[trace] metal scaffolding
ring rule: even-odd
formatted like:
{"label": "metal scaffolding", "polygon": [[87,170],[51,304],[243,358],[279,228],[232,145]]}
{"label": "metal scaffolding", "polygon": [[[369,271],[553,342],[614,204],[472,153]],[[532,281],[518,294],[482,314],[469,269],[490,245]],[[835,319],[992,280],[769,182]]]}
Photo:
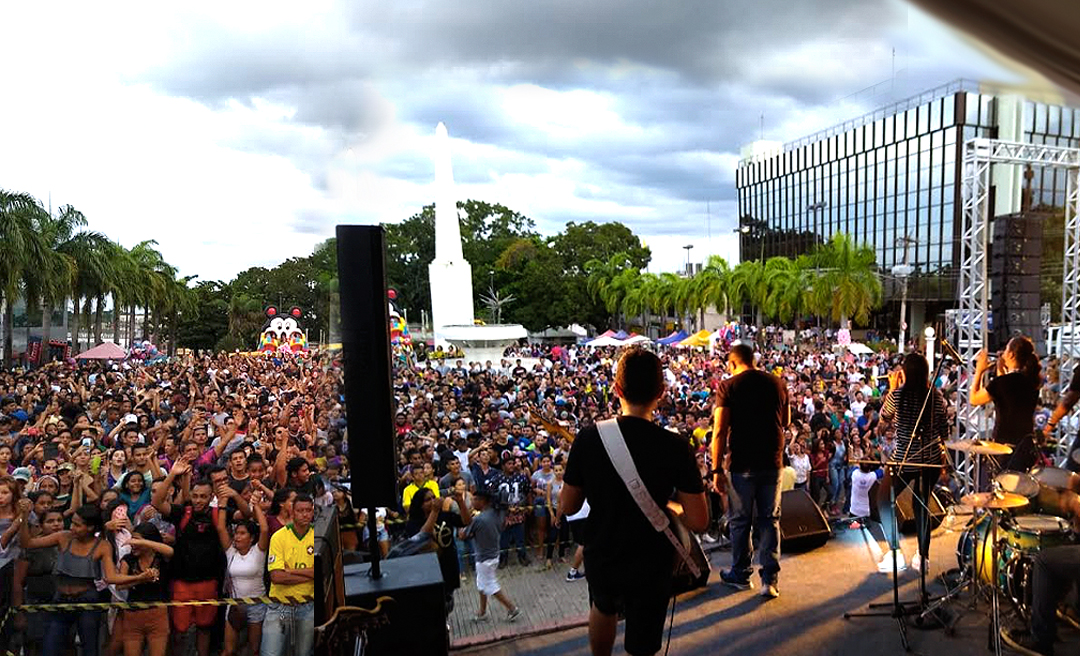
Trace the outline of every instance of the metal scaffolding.
{"label": "metal scaffolding", "polygon": [[[989,197],[991,166],[995,164],[1016,164],[1066,169],[1067,185],[1064,230],[1064,268],[1062,290],[1062,340],[1061,382],[1069,381],[1079,353],[1074,352],[1080,327],[1080,149],[978,138],[965,141],[963,156],[963,222],[960,245],[959,310],[957,314],[957,350],[963,358],[958,395],[957,422],[968,439],[980,437],[991,427],[984,407],[973,407],[968,402],[968,395],[974,372],[974,361],[978,351],[986,346],[990,320],[988,264]],[[1064,430],[1057,449],[1059,458],[1064,458],[1071,442],[1069,431]],[[957,470],[968,473],[963,453],[957,452]]]}

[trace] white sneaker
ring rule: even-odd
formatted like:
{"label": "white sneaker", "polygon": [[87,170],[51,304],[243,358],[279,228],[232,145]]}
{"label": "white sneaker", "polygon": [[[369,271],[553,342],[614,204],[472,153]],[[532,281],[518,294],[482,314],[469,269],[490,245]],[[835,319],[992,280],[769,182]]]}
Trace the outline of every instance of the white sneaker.
{"label": "white sneaker", "polygon": [[717,542],[716,538],[712,537],[707,533],[703,533],[700,537],[703,542],[707,543],[712,544]]}
{"label": "white sneaker", "polygon": [[917,573],[923,573],[923,569],[925,566],[928,570],[930,564],[929,559],[922,561],[921,554],[917,553],[913,556],[911,563],[911,568]]}
{"label": "white sneaker", "polygon": [[[877,567],[879,572],[887,575],[893,573],[893,551],[891,550],[884,554]],[[896,549],[896,565],[897,571],[904,571],[907,567],[905,559],[902,551]]]}

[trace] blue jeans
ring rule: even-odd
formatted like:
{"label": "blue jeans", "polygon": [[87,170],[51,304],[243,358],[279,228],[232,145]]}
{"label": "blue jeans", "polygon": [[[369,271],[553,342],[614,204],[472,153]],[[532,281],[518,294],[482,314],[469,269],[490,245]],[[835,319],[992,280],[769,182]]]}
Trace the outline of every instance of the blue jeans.
{"label": "blue jeans", "polygon": [[781,493],[780,486],[781,474],[777,469],[751,472],[731,472],[730,477],[730,502],[731,516],[729,525],[732,544],[732,573],[748,580],[753,572],[751,538],[751,525],[756,523],[756,531],[759,536],[759,560],[761,578],[764,584],[776,583],[780,569],[779,526]]}
{"label": "blue jeans", "polygon": [[283,656],[287,655],[310,656],[313,652],[314,628],[314,602],[308,602],[300,605],[268,604],[266,616],[263,627],[260,656]]}
{"label": "blue jeans", "polygon": [[517,544],[517,551],[519,559],[525,560],[527,556],[525,545],[524,523],[507,526],[501,533],[500,542],[501,556],[506,557],[513,542]]}
{"label": "blue jeans", "polygon": [[473,549],[472,540],[465,540],[457,539],[455,541],[459,568],[459,572],[464,573],[468,571],[468,567],[473,561]]}
{"label": "blue jeans", "polygon": [[830,503],[836,504],[843,501],[842,495],[845,489],[846,470],[847,468],[844,463],[836,463],[830,462],[829,469],[830,467],[831,488]]}
{"label": "blue jeans", "polygon": [[[79,637],[83,656],[98,656],[98,646],[99,628],[101,621],[102,611],[94,610],[85,610],[81,611],[56,611],[47,613],[46,621],[48,625],[44,637],[42,654],[59,654],[68,647],[67,638],[72,624],[74,623]],[[71,597],[57,595],[54,603],[77,603],[101,601],[100,593],[93,589],[77,596]]]}

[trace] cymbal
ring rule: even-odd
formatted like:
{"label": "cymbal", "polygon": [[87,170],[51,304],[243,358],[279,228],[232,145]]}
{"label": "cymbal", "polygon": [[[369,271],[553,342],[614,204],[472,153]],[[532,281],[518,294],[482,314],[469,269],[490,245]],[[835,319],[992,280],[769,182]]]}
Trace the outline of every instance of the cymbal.
{"label": "cymbal", "polygon": [[1009,493],[974,493],[964,496],[961,500],[962,504],[968,505],[978,508],[1003,509],[1027,506],[1030,500],[1020,495]]}
{"label": "cymbal", "polygon": [[982,440],[957,440],[944,443],[945,448],[952,450],[982,455],[1007,455],[1011,454],[1013,450],[1011,446],[1004,444]]}

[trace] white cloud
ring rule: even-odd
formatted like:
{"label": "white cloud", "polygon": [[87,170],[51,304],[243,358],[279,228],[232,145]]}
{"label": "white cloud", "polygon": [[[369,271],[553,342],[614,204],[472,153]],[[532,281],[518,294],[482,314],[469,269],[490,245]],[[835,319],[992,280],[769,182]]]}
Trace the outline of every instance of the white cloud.
{"label": "white cloud", "polygon": [[[865,111],[868,98],[812,100],[829,89],[857,90],[887,77],[893,46],[908,80],[944,81],[961,73],[991,74],[1002,69],[937,22],[892,0],[885,25],[865,34],[847,25],[827,33],[860,34],[840,41],[819,30],[741,12],[734,28],[721,13],[653,26],[636,14],[623,16],[629,30],[606,24],[602,37],[573,49],[576,39],[544,40],[517,24],[510,8],[470,9],[463,21],[489,20],[490,43],[459,41],[478,26],[437,27],[448,8],[320,1],[303,4],[246,0],[226,3],[195,2],[179,7],[141,3],[7,3],[0,17],[8,27],[0,44],[0,68],[6,89],[0,108],[0,185],[82,209],[92,226],[126,245],[153,238],[182,274],[225,279],[252,265],[270,265],[304,253],[333,232],[333,223],[402,221],[433,199],[431,152],[435,119],[448,121],[460,197],[500,202],[535,219],[543,232],[555,232],[568,220],[622,220],[654,249],[653,271],[682,268],[688,242],[695,261],[714,253],[736,261],[735,204],[730,198],[738,145],[757,138],[757,115],[766,113],[766,139],[790,140]],[[731,58],[729,48],[759,34],[761,54]],[[843,10],[831,2],[820,11],[864,13],[862,3]],[[667,46],[625,36],[645,33],[666,41]],[[707,24],[729,29],[730,42]]]}

